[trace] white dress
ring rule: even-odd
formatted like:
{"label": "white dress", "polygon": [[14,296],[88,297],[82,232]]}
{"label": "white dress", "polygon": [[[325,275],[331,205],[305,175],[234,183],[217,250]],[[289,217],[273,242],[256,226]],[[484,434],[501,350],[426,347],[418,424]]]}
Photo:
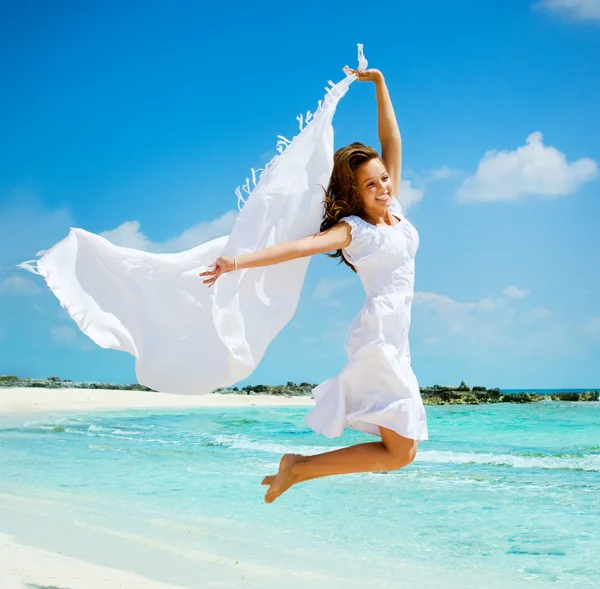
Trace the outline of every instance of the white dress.
{"label": "white dress", "polygon": [[389,211],[401,221],[392,226],[375,226],[356,216],[343,218],[351,227],[352,241],[344,251],[345,256],[356,269],[368,296],[360,313],[351,324],[346,343],[349,361],[339,375],[324,382],[313,390],[316,405],[305,418],[306,423],[317,432],[328,437],[340,436],[346,426],[371,434],[379,435],[378,425],[390,429],[405,437],[422,441],[428,439],[426,416],[417,381],[411,366],[408,336],[411,318],[411,305],[414,294],[414,262],[419,240],[415,227],[403,216],[400,203],[394,198]]}

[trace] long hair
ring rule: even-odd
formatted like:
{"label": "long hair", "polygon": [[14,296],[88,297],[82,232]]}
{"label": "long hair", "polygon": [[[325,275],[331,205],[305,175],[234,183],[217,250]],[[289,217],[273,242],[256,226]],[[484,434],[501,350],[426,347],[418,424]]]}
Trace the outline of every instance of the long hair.
{"label": "long hair", "polygon": [[[363,164],[372,159],[380,158],[375,149],[358,142],[355,142],[345,147],[341,148],[335,152],[333,169],[329,184],[325,192],[325,208],[320,231],[324,231],[335,225],[344,217],[352,215],[360,215],[363,210],[363,206],[355,176],[356,170]],[[340,258],[340,263],[344,263],[356,272],[355,268],[345,257],[341,249],[325,254],[333,258]]]}

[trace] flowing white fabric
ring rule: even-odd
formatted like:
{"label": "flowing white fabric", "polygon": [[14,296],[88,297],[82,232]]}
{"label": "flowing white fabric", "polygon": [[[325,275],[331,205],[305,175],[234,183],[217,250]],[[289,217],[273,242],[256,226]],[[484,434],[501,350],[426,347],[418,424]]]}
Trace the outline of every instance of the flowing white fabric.
{"label": "flowing white fabric", "polygon": [[[75,227],[65,239],[40,255],[36,269],[82,331],[101,347],[125,351],[136,357],[136,374],[139,382],[155,390],[181,394],[206,394],[217,388],[232,385],[250,375],[263,356],[268,345],[294,314],[309,261],[305,258],[267,267],[242,270],[223,275],[210,290],[198,275],[203,267],[222,255],[237,255],[258,250],[280,242],[294,240],[318,232],[323,214],[323,187],[327,187],[333,166],[333,136],[332,119],[338,103],[356,77],[350,75],[330,87],[316,112],[299,118],[301,132],[290,142],[280,136],[280,154],[269,163],[252,191],[247,180],[246,192],[250,193],[229,235],[176,254],[156,254],[114,245],[104,238]],[[359,70],[367,66],[359,44]],[[34,265],[27,261],[20,266],[36,273]]]}

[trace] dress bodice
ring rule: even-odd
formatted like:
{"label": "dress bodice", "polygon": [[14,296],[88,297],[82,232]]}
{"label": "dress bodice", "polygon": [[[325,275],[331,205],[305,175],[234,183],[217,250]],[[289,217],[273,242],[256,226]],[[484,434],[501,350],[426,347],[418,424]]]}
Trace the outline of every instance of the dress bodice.
{"label": "dress bodice", "polygon": [[376,226],[367,222],[358,216],[349,216],[340,220],[348,223],[351,227],[352,241],[342,252],[355,268],[369,297],[393,294],[401,295],[406,303],[412,302],[414,286],[414,261],[419,242],[418,230],[403,216],[401,205],[394,199],[390,207],[390,212],[401,220],[392,226]]}

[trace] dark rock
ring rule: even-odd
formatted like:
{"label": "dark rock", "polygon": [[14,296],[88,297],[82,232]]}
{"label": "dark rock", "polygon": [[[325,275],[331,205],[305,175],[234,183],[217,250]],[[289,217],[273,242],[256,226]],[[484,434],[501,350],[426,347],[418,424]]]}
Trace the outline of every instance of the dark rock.
{"label": "dark rock", "polygon": [[[569,392],[550,394],[540,394],[523,392],[514,394],[502,394],[499,388],[488,389],[478,386],[470,389],[463,380],[459,387],[440,385],[420,388],[423,402],[428,405],[455,404],[504,403],[530,403],[545,400],[581,402],[599,402],[600,394],[598,390],[581,393],[577,392]],[[82,382],[63,381],[58,377],[50,377],[46,379],[37,379],[21,378],[14,376],[0,376],[0,387],[70,388],[85,389],[104,389],[153,391],[148,387],[138,384],[130,384],[120,385],[112,383]],[[240,389],[236,387],[215,389],[214,393],[254,395],[259,394],[293,397],[312,397],[312,390],[318,385],[305,382],[298,384],[288,381],[287,385],[269,385],[259,384],[246,386]]]}

